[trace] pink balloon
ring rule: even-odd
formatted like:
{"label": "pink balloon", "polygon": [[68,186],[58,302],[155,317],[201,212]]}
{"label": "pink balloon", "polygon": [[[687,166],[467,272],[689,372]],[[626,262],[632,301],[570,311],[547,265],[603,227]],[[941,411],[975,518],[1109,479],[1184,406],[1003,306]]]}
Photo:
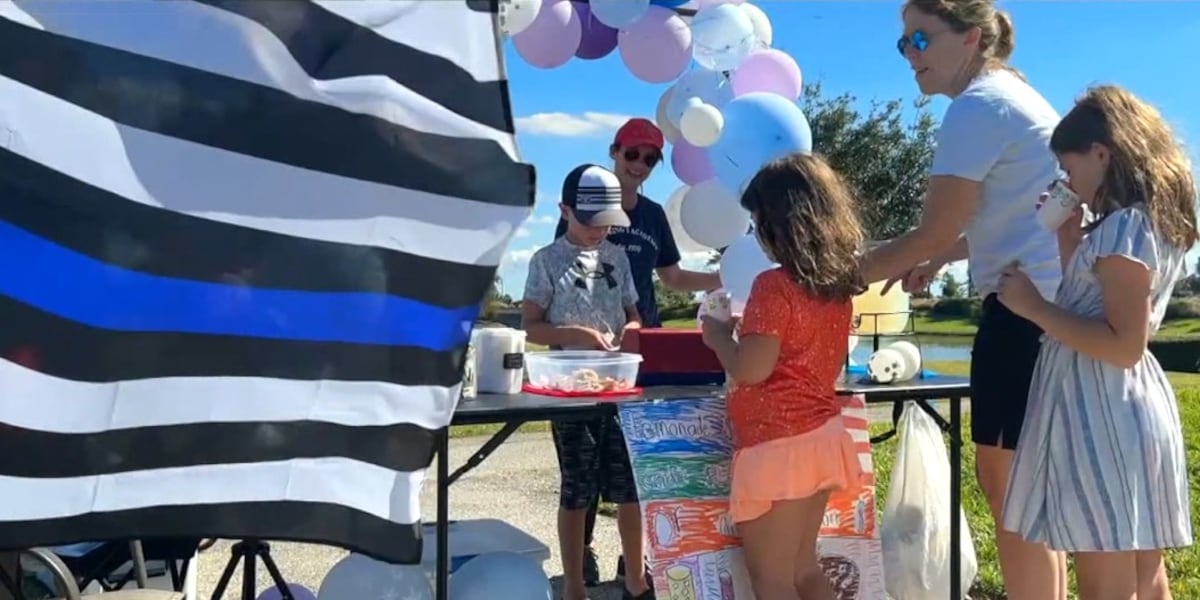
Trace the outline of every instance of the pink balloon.
{"label": "pink balloon", "polygon": [[693,185],[714,178],[714,173],[706,150],[692,145],[681,139],[672,145],[671,162],[672,168],[677,177],[687,185]]}
{"label": "pink balloon", "polygon": [[776,49],[767,49],[752,53],[745,58],[734,72],[730,82],[735,97],[755,92],[767,92],[777,94],[791,100],[797,100],[802,92],[802,78],[800,69],[795,60],[786,53]]}
{"label": "pink balloon", "polygon": [[663,83],[671,81],[680,76],[690,63],[692,56],[692,33],[687,23],[671,9],[653,4],[641,19],[619,32],[618,45],[623,62],[637,78],[650,83]]}
{"label": "pink balloon", "polygon": [[548,69],[563,65],[573,57],[582,40],[582,27],[580,19],[570,0],[547,0],[530,26],[512,38],[517,53],[529,64],[536,67]]}

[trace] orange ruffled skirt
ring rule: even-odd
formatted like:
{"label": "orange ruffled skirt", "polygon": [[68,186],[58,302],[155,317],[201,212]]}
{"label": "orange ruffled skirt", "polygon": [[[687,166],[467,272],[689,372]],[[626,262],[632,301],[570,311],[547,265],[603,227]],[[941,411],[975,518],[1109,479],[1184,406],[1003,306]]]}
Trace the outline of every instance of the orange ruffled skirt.
{"label": "orange ruffled skirt", "polygon": [[816,429],[799,435],[778,439],[736,451],[732,460],[732,477],[730,497],[730,514],[735,523],[750,521],[765,515],[776,501],[802,499],[826,490],[846,490],[852,492],[860,488],[863,480],[863,472],[854,441],[839,415]]}

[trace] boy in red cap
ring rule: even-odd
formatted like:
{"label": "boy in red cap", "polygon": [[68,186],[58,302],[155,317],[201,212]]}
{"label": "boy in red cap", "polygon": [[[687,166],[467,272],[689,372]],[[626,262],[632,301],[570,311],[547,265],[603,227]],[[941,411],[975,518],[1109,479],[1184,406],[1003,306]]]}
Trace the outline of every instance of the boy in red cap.
{"label": "boy in red cap", "polygon": [[[624,249],[629,261],[638,298],[637,309],[644,328],[661,327],[653,280],[655,273],[667,288],[683,292],[708,291],[721,287],[719,274],[684,270],[680,266],[681,257],[663,207],[640,193],[640,188],[663,159],[664,135],[652,121],[642,118],[632,118],[619,128],[609,149],[609,156],[614,161],[613,170],[621,184],[622,206],[630,221],[628,226],[611,228],[608,241]],[[587,546],[584,563],[584,579],[590,587],[600,582],[597,558],[592,546],[597,504],[593,504],[587,514],[585,539]],[[566,221],[560,220],[554,238],[562,237],[567,227]],[[624,576],[624,562],[619,560],[617,568],[618,579]]]}

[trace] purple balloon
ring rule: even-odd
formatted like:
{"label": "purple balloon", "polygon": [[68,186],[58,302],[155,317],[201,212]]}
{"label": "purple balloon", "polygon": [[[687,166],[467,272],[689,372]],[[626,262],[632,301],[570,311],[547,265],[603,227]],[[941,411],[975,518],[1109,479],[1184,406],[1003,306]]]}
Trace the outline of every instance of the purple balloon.
{"label": "purple balloon", "polygon": [[592,15],[589,5],[582,2],[573,1],[574,8],[580,19],[582,31],[581,41],[574,55],[580,59],[592,60],[602,58],[608,55],[616,48],[618,39],[618,31],[606,25]]}
{"label": "purple balloon", "polygon": [[563,65],[573,57],[582,40],[582,28],[579,16],[571,0],[545,0],[540,12],[528,28],[512,37],[514,46],[518,54],[529,64],[536,67],[548,69]]}
{"label": "purple balloon", "polygon": [[[292,595],[295,600],[317,600],[316,595],[309,589],[301,585],[288,582],[287,586]],[[265,590],[258,596],[257,600],[282,600],[282,595],[278,588],[272,585],[271,587]]]}
{"label": "purple balloon", "polygon": [[650,83],[663,83],[671,81],[680,76],[690,63],[692,56],[692,33],[687,23],[671,9],[651,4],[646,14],[639,21],[620,31],[618,41],[620,53],[624,64],[637,78]]}
{"label": "purple balloon", "polygon": [[672,168],[677,177],[687,185],[694,185],[714,177],[714,172],[706,151],[701,148],[692,145],[681,139],[673,144],[671,155],[671,162]]}
{"label": "purple balloon", "polygon": [[767,49],[750,54],[744,58],[732,76],[731,83],[733,93],[737,97],[756,92],[766,92],[776,94],[793,101],[799,98],[802,92],[802,78],[800,68],[794,59],[784,52],[776,49]]}

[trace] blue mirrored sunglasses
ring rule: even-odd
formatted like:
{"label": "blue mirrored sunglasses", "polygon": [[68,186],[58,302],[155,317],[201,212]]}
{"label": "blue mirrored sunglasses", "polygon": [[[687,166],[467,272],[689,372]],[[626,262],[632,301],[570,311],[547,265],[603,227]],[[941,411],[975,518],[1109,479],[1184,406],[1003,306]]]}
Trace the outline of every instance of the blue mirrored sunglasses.
{"label": "blue mirrored sunglasses", "polygon": [[920,53],[928,49],[929,41],[927,34],[924,31],[918,30],[913,32],[910,36],[901,36],[897,42],[897,49],[903,57],[910,46]]}

